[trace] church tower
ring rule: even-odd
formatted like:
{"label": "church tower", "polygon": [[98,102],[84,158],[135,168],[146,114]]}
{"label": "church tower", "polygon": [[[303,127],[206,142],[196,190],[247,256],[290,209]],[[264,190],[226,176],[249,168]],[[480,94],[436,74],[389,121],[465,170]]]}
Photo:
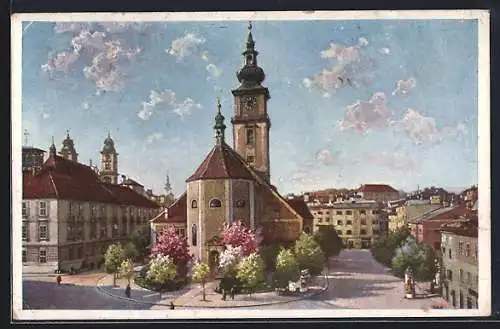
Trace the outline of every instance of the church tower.
{"label": "church tower", "polygon": [[255,44],[252,34],[252,24],[250,23],[248,27],[249,30],[245,49],[243,53],[244,65],[237,73],[237,77],[240,84],[237,88],[232,90],[234,101],[234,113],[231,121],[233,126],[233,147],[236,152],[245,159],[247,163],[267,181],[270,182],[269,134],[271,125],[267,110],[267,103],[270,98],[269,89],[261,85],[265,78],[264,70],[258,66],[257,61],[258,51],[255,50]]}
{"label": "church tower", "polygon": [[104,141],[104,145],[101,152],[100,165],[100,170],[99,174],[101,178],[101,180],[108,183],[117,184],[118,176],[118,154],[115,149],[114,142],[109,133],[107,137]]}
{"label": "church tower", "polygon": [[65,140],[63,141],[63,145],[59,153],[61,156],[72,161],[78,162],[78,154],[75,149],[73,140],[71,139],[69,134],[69,130],[67,130],[67,136]]}

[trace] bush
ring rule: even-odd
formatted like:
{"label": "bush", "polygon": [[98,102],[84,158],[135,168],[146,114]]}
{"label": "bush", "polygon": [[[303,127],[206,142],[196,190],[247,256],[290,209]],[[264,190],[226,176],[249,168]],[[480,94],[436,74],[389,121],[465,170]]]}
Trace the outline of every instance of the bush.
{"label": "bush", "polygon": [[333,256],[337,256],[343,248],[343,243],[342,239],[338,236],[337,232],[333,226],[324,226],[322,225],[317,232],[314,233],[314,238],[321,248],[326,258]]}
{"label": "bush", "polygon": [[297,261],[293,252],[289,249],[281,248],[281,249],[276,258],[276,271],[273,275],[273,286],[279,288],[284,288],[288,286],[288,281],[297,281],[300,276],[300,270]]}
{"label": "bush", "polygon": [[144,276],[137,276],[134,281],[138,285],[146,289],[158,292],[165,292],[178,290],[182,288],[190,282],[187,279],[182,277],[177,277],[162,284],[153,281]]}
{"label": "bush", "polygon": [[403,245],[410,234],[409,230],[407,228],[403,228],[389,234],[388,236],[382,237],[375,242],[371,248],[371,252],[374,258],[380,263],[388,267],[392,267],[392,261],[395,255],[398,248]]}
{"label": "bush", "polygon": [[325,256],[319,245],[312,236],[305,233],[302,233],[295,245],[295,255],[297,263],[300,269],[308,269],[312,275],[316,275],[322,272],[325,264]]}
{"label": "bush", "polygon": [[259,252],[260,255],[263,261],[264,261],[265,267],[267,271],[271,271],[275,270],[276,262],[276,258],[280,250],[280,245],[276,244],[273,244],[269,245],[264,245],[260,247]]}

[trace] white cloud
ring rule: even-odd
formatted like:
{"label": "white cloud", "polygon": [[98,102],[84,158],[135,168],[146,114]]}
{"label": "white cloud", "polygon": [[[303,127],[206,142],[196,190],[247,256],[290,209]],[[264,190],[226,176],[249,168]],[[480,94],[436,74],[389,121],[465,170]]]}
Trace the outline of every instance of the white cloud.
{"label": "white cloud", "polygon": [[160,132],[156,132],[147,136],[147,143],[150,144],[156,141],[162,140],[163,138],[163,134]]}
{"label": "white cloud", "polygon": [[331,151],[327,149],[320,149],[316,154],[316,160],[319,164],[324,165],[329,165],[334,164],[335,160],[336,160]]}
{"label": "white cloud", "polygon": [[192,99],[188,97],[189,98],[183,99],[185,100],[180,103],[178,103],[173,111],[175,113],[182,117],[185,115],[190,115],[193,108],[202,108],[201,104],[197,103]]}
{"label": "white cloud", "polygon": [[468,134],[467,127],[462,123],[458,123],[455,127],[449,126],[443,128],[440,131],[437,126],[434,118],[425,116],[413,109],[407,109],[403,119],[394,123],[395,130],[402,130],[418,145],[430,145],[437,144],[446,139],[456,139]]}
{"label": "white cloud", "polygon": [[83,70],[85,77],[94,82],[97,88],[101,90],[108,91],[116,91],[121,89],[124,85],[124,74],[120,71],[119,67],[116,62],[116,58],[113,58],[114,55],[109,56],[109,54],[104,53],[100,53],[94,57],[91,65],[84,68]]}
{"label": "white cloud", "polygon": [[370,68],[374,67],[374,61],[367,57],[362,53],[363,49],[368,45],[368,40],[363,37],[359,39],[357,44],[351,46],[347,46],[339,44],[331,43],[328,48],[320,52],[321,57],[332,61],[331,66],[325,68],[314,76],[308,77],[303,80],[303,86],[309,89],[318,89],[324,92],[332,91],[344,87],[357,87],[361,85],[365,85],[367,82],[365,77],[368,73]]}
{"label": "white cloud", "polygon": [[208,52],[209,51],[204,51],[200,54],[202,55],[200,56],[202,60],[207,61],[209,61]]}
{"label": "white cloud", "polygon": [[416,79],[413,77],[411,77],[406,80],[398,80],[396,84],[396,88],[392,93],[393,95],[402,94],[400,95],[405,95],[409,93],[416,85]]}
{"label": "white cloud", "polygon": [[339,121],[338,124],[342,130],[347,129],[351,129],[361,134],[373,129],[381,129],[385,128],[390,124],[390,120],[392,113],[387,106],[386,95],[382,92],[377,92],[372,95],[368,101],[361,101],[359,100],[347,107],[344,115],[344,119]]}
{"label": "white cloud", "polygon": [[89,30],[90,28],[90,24],[88,23],[76,22],[70,22],[72,23],[66,22],[56,22],[54,26],[54,31],[59,34],[65,33],[67,32],[71,32],[75,33],[76,32],[80,32],[84,30]]}
{"label": "white cloud", "polygon": [[187,97],[181,102],[177,102],[175,93],[171,90],[167,89],[166,91],[160,92],[153,90],[150,93],[148,101],[142,103],[142,110],[138,113],[138,117],[144,120],[148,120],[154,112],[157,107],[161,105],[165,105],[173,109],[172,111],[182,117],[186,115],[190,115],[192,113],[192,109],[197,108],[202,108],[201,104],[197,103],[191,98]]}
{"label": "white cloud", "polygon": [[162,92],[158,92],[154,90],[150,90],[149,100],[145,102],[142,102],[142,110],[138,114],[139,118],[143,120],[148,120],[153,113],[156,107],[160,104],[166,104],[171,105],[175,104],[175,93],[170,90],[166,90]]}
{"label": "white cloud", "polygon": [[202,53],[199,46],[205,43],[205,38],[199,37],[193,33],[188,33],[180,38],[173,40],[170,48],[165,51],[169,54],[175,56],[181,59],[187,56],[194,54],[198,54],[203,57],[203,51]]}
{"label": "white cloud", "polygon": [[78,60],[78,54],[71,52],[62,52],[56,54],[54,58],[49,59],[47,63],[41,66],[42,71],[44,71],[52,75],[55,71],[66,72],[70,66]]}
{"label": "white cloud", "polygon": [[99,22],[98,24],[104,28],[107,32],[112,33],[121,33],[126,31],[129,29],[133,29],[138,31],[142,31],[148,26],[144,23],[140,22],[132,22],[134,23],[126,22]]}
{"label": "white cloud", "polygon": [[391,52],[390,48],[386,47],[382,47],[384,48],[380,48],[379,51],[381,53],[387,55],[389,55]]}
{"label": "white cloud", "polygon": [[48,119],[52,116],[48,113],[43,113],[42,116],[43,119]]}
{"label": "white cloud", "polygon": [[207,81],[208,80],[213,80],[217,78],[223,74],[221,73],[223,73],[221,69],[215,65],[211,63],[206,66],[206,70],[208,73]]}
{"label": "white cloud", "polygon": [[81,53],[81,51],[85,49],[91,51],[91,52],[104,50],[106,48],[105,44],[105,40],[106,34],[103,32],[97,31],[92,33],[88,31],[83,31],[73,38],[71,42],[72,47],[77,54]]}
{"label": "white cloud", "polygon": [[85,101],[81,103],[81,105],[83,109],[87,110],[91,108],[91,107],[90,103],[89,103]]}

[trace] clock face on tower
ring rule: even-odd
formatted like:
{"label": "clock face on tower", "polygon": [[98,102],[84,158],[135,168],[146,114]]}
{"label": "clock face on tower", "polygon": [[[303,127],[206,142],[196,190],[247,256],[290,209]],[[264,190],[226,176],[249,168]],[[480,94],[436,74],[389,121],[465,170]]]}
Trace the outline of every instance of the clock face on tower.
{"label": "clock face on tower", "polygon": [[252,110],[254,109],[257,103],[257,98],[254,96],[250,96],[248,97],[243,97],[242,100],[241,99],[243,109],[247,111]]}

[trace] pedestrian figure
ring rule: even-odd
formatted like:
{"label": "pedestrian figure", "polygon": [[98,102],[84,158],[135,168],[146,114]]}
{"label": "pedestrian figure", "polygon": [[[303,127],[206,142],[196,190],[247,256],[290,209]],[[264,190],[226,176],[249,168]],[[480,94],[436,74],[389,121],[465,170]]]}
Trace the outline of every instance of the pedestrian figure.
{"label": "pedestrian figure", "polygon": [[170,309],[173,310],[175,309],[175,306],[172,300],[170,303]]}
{"label": "pedestrian figure", "polygon": [[222,296],[222,300],[225,301],[227,297],[227,293],[225,288],[223,288],[222,291],[223,295]]}
{"label": "pedestrian figure", "polygon": [[230,291],[230,296],[233,301],[235,296],[236,290],[236,286],[233,285]]}
{"label": "pedestrian figure", "polygon": [[58,275],[56,279],[58,285],[60,285],[62,280],[61,275]]}
{"label": "pedestrian figure", "polygon": [[125,294],[127,298],[130,298],[131,296],[131,289],[130,284],[127,284],[125,291]]}

